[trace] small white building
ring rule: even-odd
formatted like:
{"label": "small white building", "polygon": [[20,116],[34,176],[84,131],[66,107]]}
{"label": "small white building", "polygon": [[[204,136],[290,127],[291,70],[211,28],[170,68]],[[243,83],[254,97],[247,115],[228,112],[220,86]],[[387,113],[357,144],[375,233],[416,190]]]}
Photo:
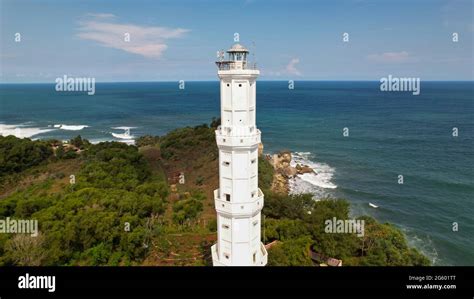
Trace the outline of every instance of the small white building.
{"label": "small white building", "polygon": [[260,72],[247,62],[248,50],[239,44],[235,44],[232,48],[227,51],[227,59],[222,59],[216,63],[218,67],[218,75],[220,79],[221,114],[221,126],[216,129],[216,139],[219,150],[219,182],[220,188],[214,191],[215,205],[217,216],[218,243],[212,246],[213,266],[265,266],[267,262],[267,252],[261,241],[261,213],[264,203],[264,195],[258,187],[258,146],[261,141],[261,133],[256,127],[256,80]]}

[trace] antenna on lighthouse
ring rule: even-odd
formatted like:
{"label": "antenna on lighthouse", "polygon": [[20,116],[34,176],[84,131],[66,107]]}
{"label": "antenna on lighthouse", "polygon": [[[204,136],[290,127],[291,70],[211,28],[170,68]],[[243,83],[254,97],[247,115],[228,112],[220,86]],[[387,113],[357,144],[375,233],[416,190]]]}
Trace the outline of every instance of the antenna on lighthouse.
{"label": "antenna on lighthouse", "polygon": [[256,45],[254,41],[252,41],[251,44],[252,62],[254,66],[255,69],[256,67],[257,62],[255,56],[256,58],[255,52],[256,54]]}
{"label": "antenna on lighthouse", "polygon": [[220,50],[218,51],[217,52],[217,58],[220,59],[218,60],[222,62],[224,59],[225,54],[224,50]]}

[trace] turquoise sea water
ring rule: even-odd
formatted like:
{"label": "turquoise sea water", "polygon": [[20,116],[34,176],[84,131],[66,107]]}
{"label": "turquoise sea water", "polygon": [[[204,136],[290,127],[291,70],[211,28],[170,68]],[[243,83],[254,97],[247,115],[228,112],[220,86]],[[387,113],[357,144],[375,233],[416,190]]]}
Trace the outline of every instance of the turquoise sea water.
{"label": "turquoise sea water", "polygon": [[[438,265],[474,265],[474,82],[421,82],[421,95],[415,96],[408,92],[381,92],[377,82],[295,82],[295,90],[288,89],[288,82],[257,82],[257,121],[267,153],[288,149],[295,153],[295,158],[314,167],[317,174],[297,178],[292,182],[293,190],[313,192],[316,197],[342,197],[351,200],[353,215],[368,214],[382,221],[392,222],[405,231],[411,244],[419,248]],[[106,140],[129,140],[114,137],[111,133],[123,134],[125,128],[130,128],[130,134],[135,137],[146,134],[161,135],[174,128],[210,122],[211,118],[219,115],[219,86],[217,82],[186,82],[185,90],[179,90],[177,82],[147,83],[98,83],[94,97],[83,93],[56,92],[53,84],[24,84],[0,85],[0,133],[39,138],[68,139],[79,134],[95,142]],[[459,128],[459,137],[452,137],[453,127]],[[349,137],[343,137],[343,128],[349,128]],[[453,221],[458,223],[459,231],[453,232]],[[398,184],[398,175],[403,175],[404,183]],[[370,208],[368,202],[378,205],[378,209]]]}

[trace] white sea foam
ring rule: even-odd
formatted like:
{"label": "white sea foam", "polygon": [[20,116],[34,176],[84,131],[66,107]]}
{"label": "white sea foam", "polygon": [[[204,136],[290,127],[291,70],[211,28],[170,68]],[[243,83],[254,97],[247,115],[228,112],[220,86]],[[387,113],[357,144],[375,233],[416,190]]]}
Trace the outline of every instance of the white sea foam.
{"label": "white sea foam", "polygon": [[55,123],[54,128],[62,129],[63,130],[78,131],[88,127],[90,126],[84,125],[70,125],[60,124],[56,124]]}
{"label": "white sea foam", "polygon": [[135,137],[135,136],[125,133],[120,134],[118,133],[111,133],[115,138],[124,139],[129,139],[127,140],[134,139]]}
{"label": "white sea foam", "polygon": [[330,196],[330,190],[338,188],[332,181],[331,181],[335,172],[335,169],[326,164],[315,162],[310,160],[311,154],[310,152],[297,152],[292,154],[291,166],[295,167],[297,164],[306,165],[312,168],[314,172],[301,174],[289,180],[290,194],[307,193],[312,193],[316,199]]}
{"label": "white sea foam", "polygon": [[[318,174],[312,173],[307,173],[300,175],[298,175],[298,177],[307,182],[318,187],[324,188],[327,189],[334,189],[338,187],[330,181],[331,177],[332,177],[332,173],[328,172],[319,172]],[[321,167],[320,169],[323,167],[328,167],[327,165],[321,164],[320,163]]]}
{"label": "white sea foam", "polygon": [[112,129],[120,130],[124,130],[124,133],[111,133],[114,137],[123,140],[120,142],[124,142],[130,144],[131,144],[133,140],[133,144],[135,136],[131,135],[130,132],[131,128],[132,129],[136,127],[121,126],[119,127],[113,127]]}
{"label": "white sea foam", "polygon": [[440,258],[437,250],[433,241],[429,235],[425,235],[422,237],[416,234],[416,232],[412,229],[402,226],[401,228],[407,237],[409,247],[414,247],[420,250],[422,254],[428,257],[433,265],[446,265],[446,263]]}
{"label": "white sea foam", "polygon": [[13,135],[19,138],[29,138],[34,136],[37,135],[55,130],[56,129],[47,129],[35,127],[24,127],[26,126],[21,124],[19,125],[12,125],[0,124],[0,135],[4,136]]}

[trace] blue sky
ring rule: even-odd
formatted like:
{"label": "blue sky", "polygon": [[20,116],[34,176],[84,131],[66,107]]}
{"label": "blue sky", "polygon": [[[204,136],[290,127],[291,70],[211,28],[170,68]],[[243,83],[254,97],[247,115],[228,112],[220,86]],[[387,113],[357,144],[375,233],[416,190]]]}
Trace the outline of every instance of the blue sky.
{"label": "blue sky", "polygon": [[[54,82],[55,78],[65,75],[94,77],[98,82],[131,81],[216,80],[216,50],[229,48],[233,43],[234,33],[239,33],[241,43],[250,48],[265,80],[377,80],[390,74],[400,77],[419,77],[423,80],[473,80],[474,9],[472,0],[390,0],[265,1],[261,0],[209,1],[149,1],[145,0],[109,1],[66,1],[0,0],[1,22],[0,82]],[[459,34],[458,43],[452,42],[453,31]],[[349,42],[343,42],[343,32],[349,33]],[[15,42],[15,33],[21,33],[21,42]],[[130,34],[130,42],[124,40],[126,32]]]}

